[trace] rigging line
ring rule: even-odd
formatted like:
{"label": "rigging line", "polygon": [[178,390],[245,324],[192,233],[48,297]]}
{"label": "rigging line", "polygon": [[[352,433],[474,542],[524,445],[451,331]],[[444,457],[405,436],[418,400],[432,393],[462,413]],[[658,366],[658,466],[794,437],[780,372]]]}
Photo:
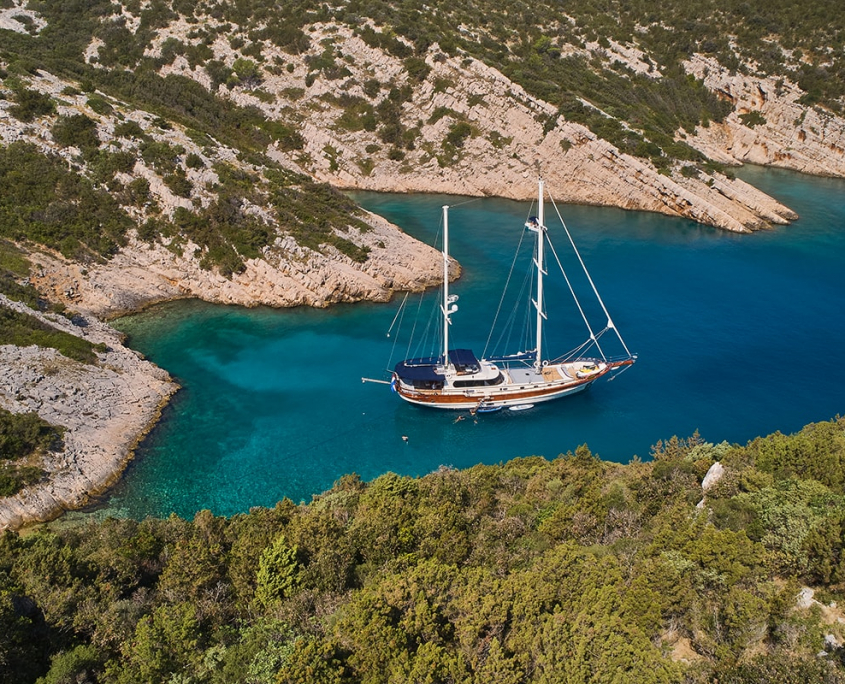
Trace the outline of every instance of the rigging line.
{"label": "rigging line", "polygon": [[607,318],[607,326],[615,331],[619,340],[629,357],[633,356],[613,323],[609,313],[593,281],[566,225],[550,193],[549,197],[577,257],[599,303]]}
{"label": "rigging line", "polygon": [[575,355],[580,353],[584,350],[594,345],[598,346],[597,341],[599,339],[610,329],[606,328],[595,336],[596,340],[589,338],[573,349],[559,356],[551,361],[551,363],[557,363],[563,361],[567,361]]}
{"label": "rigging line", "polygon": [[412,346],[415,335],[418,319],[419,321],[419,314],[422,304],[424,292],[420,292],[417,311],[414,319],[412,329],[410,334],[406,351],[406,358],[410,357],[411,346]]}
{"label": "rigging line", "polygon": [[[532,281],[530,268],[525,274],[519,291],[506,321],[501,328],[501,331],[493,347],[494,350],[499,350],[501,354],[508,348],[514,338],[514,330],[517,317],[520,312],[519,302],[525,302],[525,293]],[[529,323],[531,311],[530,307],[524,307],[523,312],[524,319],[522,325],[522,331],[516,342],[517,346],[522,349],[527,349],[527,341],[530,331],[526,330],[530,323]]]}
{"label": "rigging line", "polygon": [[[421,319],[420,314],[425,294],[425,289],[420,292],[418,304],[410,336],[409,335],[405,356],[406,359],[412,358],[411,350],[414,343],[418,323]],[[421,356],[420,350],[422,345],[427,341],[433,313],[429,315],[428,323],[423,333],[423,337],[421,341],[417,343],[416,356]],[[433,244],[437,244],[440,239],[441,233],[443,226],[443,217],[441,213]]]}
{"label": "rigging line", "polygon": [[386,367],[387,372],[392,372],[391,368],[402,325],[406,308],[406,304],[410,291],[407,291],[399,310],[396,315],[388,333],[389,337],[397,318],[399,318],[399,326],[396,334],[393,338],[390,355],[388,360],[387,369]]}
{"label": "rigging line", "polygon": [[577,354],[580,354],[582,350],[588,347],[591,342],[592,341],[588,339],[575,348],[552,360],[551,363],[557,363],[563,361],[567,361]]}
{"label": "rigging line", "polygon": [[492,324],[482,354],[482,358],[486,358],[488,349],[500,314],[510,285],[511,280],[519,254],[527,229],[523,228],[509,271]]}
{"label": "rigging line", "polygon": [[550,240],[547,241],[567,285],[590,335],[590,339],[595,342],[597,348],[603,359],[607,360],[603,351],[598,343],[597,338],[581,305],[568,276],[563,268],[562,264],[554,247]]}
{"label": "rigging line", "polygon": [[617,371],[612,373],[607,380],[609,382],[614,380],[620,375],[624,372],[631,368],[630,364],[623,367]]}
{"label": "rigging line", "polygon": [[461,207],[465,205],[480,201],[486,198],[482,197],[475,197],[464,201],[457,204],[450,204],[449,207],[450,209],[453,208]]}
{"label": "rigging line", "polygon": [[401,304],[387,332],[388,337],[392,331],[395,324],[400,315],[404,310],[405,305],[407,301],[410,291],[406,291],[405,295]]}

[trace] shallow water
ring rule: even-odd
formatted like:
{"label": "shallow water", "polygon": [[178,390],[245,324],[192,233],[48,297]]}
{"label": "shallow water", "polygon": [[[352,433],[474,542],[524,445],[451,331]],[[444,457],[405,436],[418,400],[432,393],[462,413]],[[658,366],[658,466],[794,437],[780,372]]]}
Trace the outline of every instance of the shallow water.
{"label": "shallow water", "polygon": [[[397,303],[344,305],[325,310],[250,310],[185,301],[160,306],[117,322],[133,347],[173,374],[183,386],[104,508],[110,514],[191,516],[203,507],[224,515],[273,504],[285,495],[298,502],[326,489],[344,473],[355,472],[367,480],[387,471],[418,475],[445,465],[461,467],[535,454],[553,457],[585,443],[604,459],[626,462],[635,454],[646,458],[654,442],[676,435],[686,437],[698,429],[705,440],[740,442],[777,430],[791,433],[811,421],[830,419],[845,407],[845,182],[748,167],[739,174],[799,212],[799,222],[769,232],[740,236],[661,216],[610,209],[568,206],[560,208],[619,331],[640,360],[614,382],[598,382],[585,393],[517,413],[503,412],[455,422],[455,414],[406,405],[382,385],[360,383],[362,376],[385,377],[384,368],[407,355],[386,333],[397,311]],[[483,349],[517,234],[530,209],[527,204],[486,198],[454,208],[450,217],[452,252],[465,269],[454,289],[461,297],[453,328],[454,345]],[[460,205],[462,198],[359,193],[355,199],[428,242],[438,228],[441,204]],[[552,322],[548,339],[565,338],[568,329]]]}

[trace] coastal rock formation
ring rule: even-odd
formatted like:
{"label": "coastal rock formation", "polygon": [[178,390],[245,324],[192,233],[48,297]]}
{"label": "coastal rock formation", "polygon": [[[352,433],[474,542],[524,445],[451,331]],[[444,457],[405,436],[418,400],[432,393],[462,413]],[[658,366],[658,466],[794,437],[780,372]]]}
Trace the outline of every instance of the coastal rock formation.
{"label": "coastal rock formation", "polygon": [[[430,76],[415,91],[412,100],[404,106],[403,119],[410,126],[419,121],[420,142],[400,160],[379,159],[371,167],[372,157],[365,151],[380,142],[374,133],[344,131],[338,124],[339,110],[320,106],[303,124],[306,158],[311,162],[302,170],[337,187],[399,192],[437,192],[527,200],[533,198],[533,179],[541,174],[557,201],[657,212],[682,217],[736,232],[747,232],[796,219],[796,213],[745,182],[719,174],[686,178],[682,174],[664,175],[645,160],[625,154],[580,124],[557,119],[557,108],[534,97],[493,68],[478,61],[443,58],[435,45],[429,52]],[[330,34],[339,50],[360,64],[364,56],[375,59],[360,39],[334,27]],[[440,146],[452,123],[468,121],[473,131],[457,153],[449,159]],[[401,62],[382,54],[376,70],[390,73]],[[302,97],[314,101],[325,95],[319,80]],[[548,130],[547,122],[556,120],[556,124]]]}
{"label": "coastal rock formation", "polygon": [[0,530],[19,527],[24,523],[52,519],[65,510],[79,507],[114,483],[131,457],[134,446],[158,418],[160,410],[177,387],[168,374],[121,344],[119,333],[92,317],[74,324],[60,316],[46,317],[0,295],[0,305],[35,315],[57,328],[96,343],[106,343],[108,351],[98,354],[99,362],[95,365],[83,364],[63,356],[53,349],[0,345],[0,407],[15,413],[34,411],[49,422],[66,428],[63,451],[47,454],[39,465],[48,473],[46,481],[26,488],[14,496],[0,498]]}
{"label": "coastal rock formation", "polygon": [[109,262],[84,268],[57,255],[42,251],[31,254],[30,259],[41,268],[30,279],[41,290],[74,309],[102,317],[111,316],[160,301],[190,297],[223,304],[283,307],[305,305],[322,308],[334,303],[360,301],[387,301],[395,291],[418,291],[436,284],[442,276],[440,253],[412,238],[380,217],[369,213],[365,219],[373,230],[349,238],[371,250],[365,263],[358,263],[334,250],[321,254],[300,246],[290,237],[278,238],[273,246],[266,248],[261,258],[246,260],[244,271],[227,279],[215,271],[202,269],[194,253],[196,245],[188,242],[178,254],[157,243],[149,244],[135,238]]}
{"label": "coastal rock formation", "polygon": [[[242,106],[260,109],[267,118],[298,129],[305,148],[286,151],[272,144],[265,153],[282,166],[340,188],[398,192],[430,192],[525,199],[533,197],[534,179],[541,174],[558,201],[659,212],[738,232],[755,230],[797,218],[790,209],[742,181],[714,172],[685,173],[680,162],[661,173],[650,161],[626,154],[581,125],[561,118],[556,107],[533,96],[493,67],[471,58],[447,57],[433,44],[426,55],[427,77],[415,82],[399,58],[369,46],[347,26],[316,24],[310,28],[311,53],[284,70],[264,74],[258,91],[253,84],[220,85],[215,93]],[[687,64],[691,73],[706,80],[716,91],[737,100],[739,109],[724,124],[701,128],[688,141],[716,161],[736,163],[739,159],[785,165],[815,173],[843,174],[841,121],[799,105],[795,86],[770,84],[743,77],[731,80],[714,64],[701,57]],[[131,172],[118,175],[124,186],[144,178],[157,207],[168,217],[177,208],[207,207],[216,199],[212,189],[219,180],[213,164],[223,163],[252,172],[259,171],[240,158],[237,150],[216,143],[213,155],[176,124],[161,130],[155,116],[111,99],[114,114],[93,111],[88,95],[74,90],[73,85],[42,71],[33,77],[29,86],[56,99],[59,116],[83,115],[97,122],[97,134],[102,144],[137,150],[137,143],[114,135],[121,120],[138,124],[145,135],[184,151],[179,167],[192,186],[191,197],[176,195],[156,170],[139,158]],[[354,118],[353,107],[382,107],[397,88],[405,88],[411,95],[397,106],[402,127],[415,138],[401,150],[383,142],[383,132]],[[50,133],[50,118],[26,124],[11,117],[0,102],[0,137],[4,142],[25,141],[74,161],[80,151],[56,145]],[[329,41],[350,75],[341,79],[312,78],[309,63]],[[764,91],[773,93],[767,102],[779,103],[761,127],[742,125],[743,102]],[[161,67],[160,74],[185,76],[211,88],[206,72],[180,57]],[[219,39],[211,46],[217,59],[230,68],[238,57],[227,41]],[[189,42],[189,24],[175,22],[161,31],[159,38]],[[203,159],[203,169],[186,166],[187,153]],[[375,96],[364,91],[367,80],[382,84]],[[148,218],[142,209],[126,207],[136,220]],[[277,48],[267,47],[267,59],[285,57]],[[804,116],[807,124],[792,135],[795,119]],[[840,163],[825,165],[825,149]],[[311,303],[306,295],[292,297],[293,301]],[[452,139],[456,126],[463,126],[463,135]]]}
{"label": "coastal rock formation", "polygon": [[717,60],[701,55],[695,55],[684,64],[687,72],[703,80],[707,87],[732,103],[735,108],[722,123],[710,123],[707,127],[699,126],[687,142],[715,161],[734,164],[744,162],[781,167],[817,175],[841,177],[845,174],[845,120],[819,107],[809,107],[799,102],[804,93],[798,86],[786,79],[733,73],[719,64]]}

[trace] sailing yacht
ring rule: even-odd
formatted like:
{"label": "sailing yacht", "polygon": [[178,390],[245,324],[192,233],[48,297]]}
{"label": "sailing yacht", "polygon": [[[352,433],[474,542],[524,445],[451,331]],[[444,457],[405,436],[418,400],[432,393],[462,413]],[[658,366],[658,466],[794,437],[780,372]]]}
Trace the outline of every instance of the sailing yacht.
{"label": "sailing yacht", "polygon": [[[538,183],[538,213],[527,220],[525,226],[536,238],[533,263],[534,287],[532,302],[536,319],[534,349],[504,356],[480,358],[470,349],[450,348],[450,330],[453,315],[458,311],[457,296],[449,292],[449,245],[448,206],[443,206],[443,293],[439,308],[442,318],[442,352],[435,356],[407,359],[395,365],[390,383],[394,391],[407,402],[435,408],[484,412],[508,407],[516,410],[583,391],[599,379],[619,372],[635,362],[637,355],[631,354],[614,325],[564,224],[567,235],[607,321],[604,330],[597,333],[593,331],[580,303],[575,299],[588,332],[587,340],[575,350],[562,357],[547,358],[544,347],[544,325],[547,319],[544,301],[544,279],[547,275],[546,250],[548,235],[544,211],[544,183],[541,178]],[[606,357],[598,340],[609,331],[614,332],[625,352],[624,356],[613,358]],[[594,352],[592,356],[583,356],[586,351]]]}

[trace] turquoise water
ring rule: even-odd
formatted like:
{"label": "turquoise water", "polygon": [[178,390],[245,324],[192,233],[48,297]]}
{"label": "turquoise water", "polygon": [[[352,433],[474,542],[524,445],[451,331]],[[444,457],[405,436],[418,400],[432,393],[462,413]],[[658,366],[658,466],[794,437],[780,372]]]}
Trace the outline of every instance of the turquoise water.
{"label": "turquoise water", "polygon": [[[795,209],[802,218],[791,226],[741,237],[666,217],[587,207],[563,207],[565,218],[618,328],[639,362],[613,382],[599,382],[584,393],[519,413],[502,412],[454,423],[455,414],[405,405],[383,385],[361,384],[362,376],[383,377],[388,363],[406,356],[386,335],[398,303],[342,305],[328,310],[248,310],[186,301],[167,304],[117,322],[133,347],[173,374],[183,386],[105,506],[112,514],[190,516],[203,507],[224,515],[273,504],[284,496],[303,501],[330,487],[341,474],[355,472],[367,480],[387,471],[418,475],[448,464],[458,468],[535,454],[553,457],[585,443],[604,459],[626,462],[635,454],[645,458],[656,440],[699,432],[708,441],[740,442],[777,430],[791,432],[812,421],[829,419],[845,408],[845,182],[810,178],[785,172],[748,168],[741,175]],[[466,270],[454,289],[461,297],[453,328],[454,345],[483,348],[527,204],[485,198],[452,210],[452,252]],[[358,194],[355,199],[426,241],[437,231],[441,204],[460,204],[460,198]],[[549,340],[566,337],[566,327],[551,325]]]}

